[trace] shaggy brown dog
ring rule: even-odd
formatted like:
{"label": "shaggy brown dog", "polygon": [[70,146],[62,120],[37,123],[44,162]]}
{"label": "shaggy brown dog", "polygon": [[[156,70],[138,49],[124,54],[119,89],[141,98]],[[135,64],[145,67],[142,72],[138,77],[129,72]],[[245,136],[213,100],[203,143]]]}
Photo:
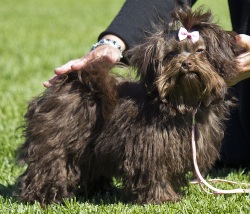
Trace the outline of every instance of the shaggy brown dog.
{"label": "shaggy brown dog", "polygon": [[[19,158],[28,165],[27,169],[19,179],[18,186],[20,191],[19,195],[23,200],[32,202],[36,200],[43,204],[62,201],[63,198],[73,197],[80,188],[88,195],[100,191],[106,191],[112,184],[113,177],[122,179],[124,191],[129,200],[140,203],[158,203],[177,200],[181,194],[181,188],[187,184],[186,173],[193,169],[191,145],[191,133],[192,113],[197,109],[196,122],[197,158],[201,170],[206,170],[212,167],[219,154],[220,145],[223,137],[223,122],[227,118],[229,109],[232,103],[225,98],[227,87],[226,81],[233,77],[237,74],[234,58],[242,51],[236,44],[233,36],[220,28],[217,24],[211,23],[212,18],[210,12],[203,13],[201,9],[192,12],[188,7],[176,10],[173,14],[173,22],[168,26],[162,26],[141,45],[128,52],[127,57],[137,70],[140,81],[118,80],[107,69],[82,71],[81,76],[81,82],[75,73],[63,78],[30,103],[25,117],[26,121],[24,133],[26,140],[19,150]],[[180,27],[187,29],[186,34],[187,38],[181,39],[177,37]],[[198,41],[193,41],[193,31],[199,31]]]}

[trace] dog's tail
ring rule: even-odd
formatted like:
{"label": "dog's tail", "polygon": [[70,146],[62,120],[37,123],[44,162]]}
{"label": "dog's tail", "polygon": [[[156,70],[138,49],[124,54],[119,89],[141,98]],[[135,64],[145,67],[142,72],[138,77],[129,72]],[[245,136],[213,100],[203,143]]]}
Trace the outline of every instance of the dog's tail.
{"label": "dog's tail", "polygon": [[114,110],[115,106],[116,106],[118,94],[117,91],[117,82],[116,78],[112,75],[110,71],[111,69],[105,68],[107,69],[95,70],[88,70],[79,71],[78,74],[78,78],[81,83],[82,83],[83,87],[88,87],[91,92],[95,96],[99,106],[101,106],[102,112],[103,117],[105,118],[109,117]]}
{"label": "dog's tail", "polygon": [[104,119],[107,119],[111,115],[115,108],[118,98],[117,100],[118,95],[117,90],[117,81],[115,77],[111,73],[111,67],[99,69],[89,69],[83,70],[76,72],[72,72],[58,77],[51,87],[46,90],[45,93],[47,96],[67,94],[73,94],[77,93],[83,99],[92,100],[93,104],[97,105]]}

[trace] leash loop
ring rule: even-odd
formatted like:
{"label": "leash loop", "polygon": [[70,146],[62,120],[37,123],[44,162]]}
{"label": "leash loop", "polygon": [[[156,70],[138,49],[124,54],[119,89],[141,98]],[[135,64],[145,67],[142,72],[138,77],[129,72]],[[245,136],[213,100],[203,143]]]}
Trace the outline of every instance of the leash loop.
{"label": "leash loop", "polygon": [[[207,182],[203,177],[200,172],[197,162],[196,141],[195,143],[195,128],[196,122],[195,118],[197,111],[197,109],[195,109],[192,113],[192,149],[193,161],[197,182],[203,191],[204,191],[208,194],[224,194],[243,193],[250,193],[250,189],[244,189],[238,188],[240,189],[225,190],[219,189],[214,187]],[[232,184],[238,184],[250,186],[250,184],[244,183],[240,183],[232,181],[230,181],[222,179],[211,179],[210,182],[224,182]],[[204,185],[211,191],[206,190],[203,186]]]}

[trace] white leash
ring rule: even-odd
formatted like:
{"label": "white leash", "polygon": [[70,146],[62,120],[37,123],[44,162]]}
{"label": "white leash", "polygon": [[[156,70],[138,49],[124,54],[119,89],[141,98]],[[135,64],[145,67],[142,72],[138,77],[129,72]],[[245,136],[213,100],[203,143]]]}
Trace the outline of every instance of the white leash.
{"label": "white leash", "polygon": [[[197,178],[197,182],[203,191],[204,191],[209,194],[224,194],[243,193],[250,193],[250,189],[240,189],[224,190],[218,189],[209,184],[202,176],[199,170],[199,168],[197,164],[196,144],[195,141],[195,116],[197,112],[197,109],[193,111],[192,116],[192,146],[193,162],[195,170],[196,178]],[[250,186],[250,184],[244,183],[240,183],[232,181],[230,181],[222,179],[211,179],[210,182],[226,182],[232,184],[237,184]],[[207,188],[211,191],[206,190],[203,186],[203,183]],[[196,182],[191,182],[194,183]]]}

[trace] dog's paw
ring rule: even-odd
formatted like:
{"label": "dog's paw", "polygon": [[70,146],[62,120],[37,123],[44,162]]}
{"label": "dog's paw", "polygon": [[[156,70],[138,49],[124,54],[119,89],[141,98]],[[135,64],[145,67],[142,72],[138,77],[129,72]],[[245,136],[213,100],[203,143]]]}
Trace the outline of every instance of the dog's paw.
{"label": "dog's paw", "polygon": [[39,190],[32,189],[32,190],[29,188],[20,190],[20,191],[17,195],[18,198],[22,201],[31,203],[38,202],[39,202],[42,207],[43,207],[49,204],[56,203],[62,203],[64,199],[66,199],[74,197],[76,195],[72,192],[68,192],[64,187],[52,187],[48,186],[43,188]]}

